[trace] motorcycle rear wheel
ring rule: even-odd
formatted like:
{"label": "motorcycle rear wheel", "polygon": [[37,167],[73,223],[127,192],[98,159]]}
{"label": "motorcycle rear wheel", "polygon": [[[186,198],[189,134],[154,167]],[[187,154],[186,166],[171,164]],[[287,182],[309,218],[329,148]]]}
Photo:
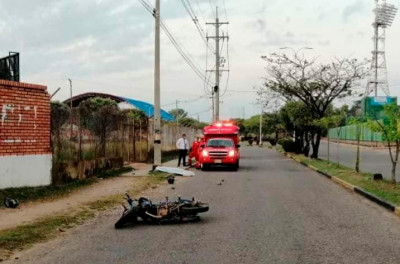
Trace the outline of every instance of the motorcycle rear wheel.
{"label": "motorcycle rear wheel", "polygon": [[188,215],[192,216],[209,211],[209,207],[208,204],[205,204],[204,203],[200,204],[191,206],[184,206],[180,208],[182,215]]}

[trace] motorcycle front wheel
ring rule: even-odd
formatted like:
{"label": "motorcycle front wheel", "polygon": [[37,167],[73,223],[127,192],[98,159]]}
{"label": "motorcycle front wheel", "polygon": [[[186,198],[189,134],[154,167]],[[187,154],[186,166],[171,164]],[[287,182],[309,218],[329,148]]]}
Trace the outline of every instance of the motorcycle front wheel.
{"label": "motorcycle front wheel", "polygon": [[129,223],[133,223],[137,221],[137,219],[136,212],[133,210],[128,210],[128,211],[124,213],[121,217],[115,224],[115,228],[118,229],[122,228],[125,224]]}

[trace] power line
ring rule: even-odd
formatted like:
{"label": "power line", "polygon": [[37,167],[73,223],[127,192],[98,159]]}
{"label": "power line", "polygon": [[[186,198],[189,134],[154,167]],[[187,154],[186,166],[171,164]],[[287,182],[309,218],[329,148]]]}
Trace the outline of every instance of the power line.
{"label": "power line", "polygon": [[211,2],[211,0],[209,0],[210,5],[212,12],[214,15],[215,18],[216,16],[216,14],[213,6]]}
{"label": "power line", "polygon": [[[206,77],[196,64],[193,61],[193,60],[190,55],[184,48],[183,46],[174,36],[163,20],[161,20],[161,27],[173,45],[181,56],[195,73],[198,77],[204,81]],[[143,0],[138,0],[145,8],[148,12],[154,16],[153,11],[154,10],[150,3],[147,3]]]}
{"label": "power line", "polygon": [[225,14],[226,20],[228,20],[227,10],[226,9],[225,0],[222,0]]}
{"label": "power line", "polygon": [[229,48],[229,38],[227,41],[227,56],[228,70],[227,75],[226,86],[224,91],[221,97],[223,97],[226,93],[228,89],[229,82],[230,76],[230,63]]}
{"label": "power line", "polygon": [[216,52],[212,50],[207,40],[206,39],[205,33],[201,26],[199,25],[197,17],[189,1],[187,0],[181,0],[182,4],[189,15],[194,23],[200,35],[200,36],[208,49],[210,49],[213,53]]}

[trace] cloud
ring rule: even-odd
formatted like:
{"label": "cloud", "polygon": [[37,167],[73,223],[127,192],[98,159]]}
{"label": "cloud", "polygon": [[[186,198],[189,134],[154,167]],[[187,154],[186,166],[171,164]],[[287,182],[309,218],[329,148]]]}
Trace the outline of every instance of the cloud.
{"label": "cloud", "polygon": [[364,0],[359,0],[347,6],[343,9],[342,17],[345,22],[348,22],[350,17],[358,13],[360,13],[364,12],[366,8]]}

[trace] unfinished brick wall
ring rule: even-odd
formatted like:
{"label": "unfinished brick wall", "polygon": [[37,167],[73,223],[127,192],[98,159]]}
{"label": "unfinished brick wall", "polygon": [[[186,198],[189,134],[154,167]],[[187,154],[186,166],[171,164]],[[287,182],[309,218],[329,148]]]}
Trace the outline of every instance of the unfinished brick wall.
{"label": "unfinished brick wall", "polygon": [[5,188],[21,187],[32,186],[42,186],[51,184],[51,176],[52,158],[50,142],[50,117],[51,113],[50,98],[45,86],[22,83],[0,80],[0,189]]}
{"label": "unfinished brick wall", "polygon": [[50,97],[47,91],[47,87],[38,85],[1,80],[0,81],[0,156],[46,154],[51,153],[50,138]]}

